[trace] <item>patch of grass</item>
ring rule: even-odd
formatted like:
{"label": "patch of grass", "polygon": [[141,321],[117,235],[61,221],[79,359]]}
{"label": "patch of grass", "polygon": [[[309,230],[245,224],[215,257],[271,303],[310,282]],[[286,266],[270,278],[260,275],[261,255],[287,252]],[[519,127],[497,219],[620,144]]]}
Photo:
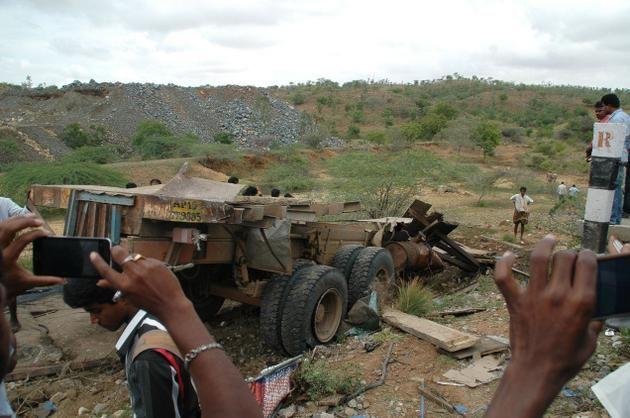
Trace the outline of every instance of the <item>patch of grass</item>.
{"label": "patch of grass", "polygon": [[316,400],[330,395],[339,394],[343,395],[350,394],[359,387],[360,381],[357,369],[348,364],[334,367],[330,367],[327,361],[323,359],[313,361],[306,359],[295,374],[293,378],[295,385],[299,392],[305,393],[312,400]]}
{"label": "patch of grass", "polygon": [[436,366],[439,368],[451,368],[458,367],[458,361],[451,357],[447,355],[439,354],[437,358],[436,359]]}
{"label": "patch of grass", "polygon": [[424,316],[432,310],[433,306],[433,295],[424,285],[421,280],[416,278],[402,285],[399,289],[397,304],[398,309],[408,314],[419,316]]}
{"label": "patch of grass", "polygon": [[507,233],[502,235],[501,239],[504,241],[512,243],[515,243],[516,241],[513,234],[507,234]]}
{"label": "patch of grass", "polygon": [[628,358],[630,358],[630,329],[622,329],[620,333],[622,345],[619,348],[619,352],[623,355]]}
{"label": "patch of grass", "polygon": [[262,176],[261,186],[268,188],[277,187],[283,192],[300,192],[311,191],[315,186],[315,182],[310,171],[310,163],[307,157],[302,154],[302,147],[292,146],[277,150],[272,153],[278,161],[277,163],[265,170]]}

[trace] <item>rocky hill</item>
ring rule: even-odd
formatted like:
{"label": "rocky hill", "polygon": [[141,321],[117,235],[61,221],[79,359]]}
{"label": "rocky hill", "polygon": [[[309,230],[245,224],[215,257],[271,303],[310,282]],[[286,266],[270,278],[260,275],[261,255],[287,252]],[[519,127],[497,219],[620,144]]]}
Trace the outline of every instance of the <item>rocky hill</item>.
{"label": "rocky hill", "polygon": [[238,144],[255,147],[276,141],[282,144],[289,144],[297,141],[301,134],[313,126],[302,113],[283,100],[272,96],[264,89],[252,87],[229,86],[223,87],[183,87],[172,85],[105,83],[97,83],[93,80],[88,83],[76,82],[62,87],[28,88],[13,86],[0,87],[0,137],[10,136],[18,141],[21,153],[31,159],[51,159],[68,153],[69,149],[58,139],[65,125],[77,122],[84,127],[95,125],[105,126],[109,142],[122,145],[129,144],[139,122],[146,120],[159,120],[176,134],[192,133],[198,136],[202,142],[212,142],[215,135],[222,132],[230,133]]}

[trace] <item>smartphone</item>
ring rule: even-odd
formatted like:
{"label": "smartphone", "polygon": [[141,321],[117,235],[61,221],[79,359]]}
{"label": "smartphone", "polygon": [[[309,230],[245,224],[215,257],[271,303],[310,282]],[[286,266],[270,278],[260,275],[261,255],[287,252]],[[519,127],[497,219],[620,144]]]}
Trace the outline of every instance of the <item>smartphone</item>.
{"label": "smartphone", "polygon": [[33,243],[33,271],[35,275],[49,275],[67,278],[75,278],[96,279],[100,278],[100,274],[96,271],[89,258],[90,252],[97,252],[111,266],[111,241],[106,238],[58,237],[53,236],[36,239]]}
{"label": "smartphone", "polygon": [[603,319],[611,317],[630,315],[630,254],[617,254],[598,257],[597,287],[597,293],[596,308],[594,316],[595,319]]}

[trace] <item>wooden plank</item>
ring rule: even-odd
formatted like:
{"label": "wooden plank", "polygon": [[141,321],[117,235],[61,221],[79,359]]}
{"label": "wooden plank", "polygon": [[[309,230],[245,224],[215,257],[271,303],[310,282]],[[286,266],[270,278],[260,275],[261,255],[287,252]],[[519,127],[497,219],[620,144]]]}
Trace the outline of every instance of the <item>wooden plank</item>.
{"label": "wooden plank", "polygon": [[385,322],[408,333],[433,344],[449,352],[453,352],[465,349],[473,346],[479,341],[478,337],[448,327],[429,320],[410,315],[394,309],[388,309],[383,312],[382,318]]}
{"label": "wooden plank", "polygon": [[86,232],[85,236],[90,237],[95,237],[96,228],[95,227],[96,221],[96,217],[97,203],[93,202],[88,202],[88,215],[86,221]]}
{"label": "wooden plank", "polygon": [[265,215],[265,207],[261,205],[255,205],[245,208],[243,215],[243,222],[249,222],[258,221],[263,219]]}
{"label": "wooden plank", "polygon": [[94,235],[97,237],[107,237],[107,233],[109,229],[108,226],[109,226],[107,221],[108,215],[111,205],[105,204],[99,204],[97,210],[96,234]]}
{"label": "wooden plank", "polygon": [[507,344],[494,338],[485,336],[480,339],[478,343],[471,347],[466,349],[450,353],[440,350],[445,353],[458,360],[461,360],[472,357],[476,355],[483,356],[507,350],[509,348],[509,344]]}
{"label": "wooden plank", "polygon": [[[426,214],[428,210],[432,207],[432,205],[422,201],[416,199],[410,206],[402,217],[411,217],[416,219],[419,221],[426,221]],[[426,223],[422,226],[426,226]]]}
{"label": "wooden plank", "polygon": [[287,211],[287,207],[282,205],[276,204],[272,205],[265,205],[264,208],[264,216],[272,217],[282,219],[286,218]]}

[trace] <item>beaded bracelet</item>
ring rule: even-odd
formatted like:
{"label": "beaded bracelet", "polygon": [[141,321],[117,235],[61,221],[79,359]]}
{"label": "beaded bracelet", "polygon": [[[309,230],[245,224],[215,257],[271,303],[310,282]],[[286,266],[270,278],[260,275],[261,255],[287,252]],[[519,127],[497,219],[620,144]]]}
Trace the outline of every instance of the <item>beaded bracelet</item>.
{"label": "beaded bracelet", "polygon": [[210,343],[208,344],[202,345],[189,351],[184,357],[184,363],[186,368],[188,368],[190,363],[201,353],[213,349],[217,349],[224,350],[224,348],[221,344],[217,343]]}

